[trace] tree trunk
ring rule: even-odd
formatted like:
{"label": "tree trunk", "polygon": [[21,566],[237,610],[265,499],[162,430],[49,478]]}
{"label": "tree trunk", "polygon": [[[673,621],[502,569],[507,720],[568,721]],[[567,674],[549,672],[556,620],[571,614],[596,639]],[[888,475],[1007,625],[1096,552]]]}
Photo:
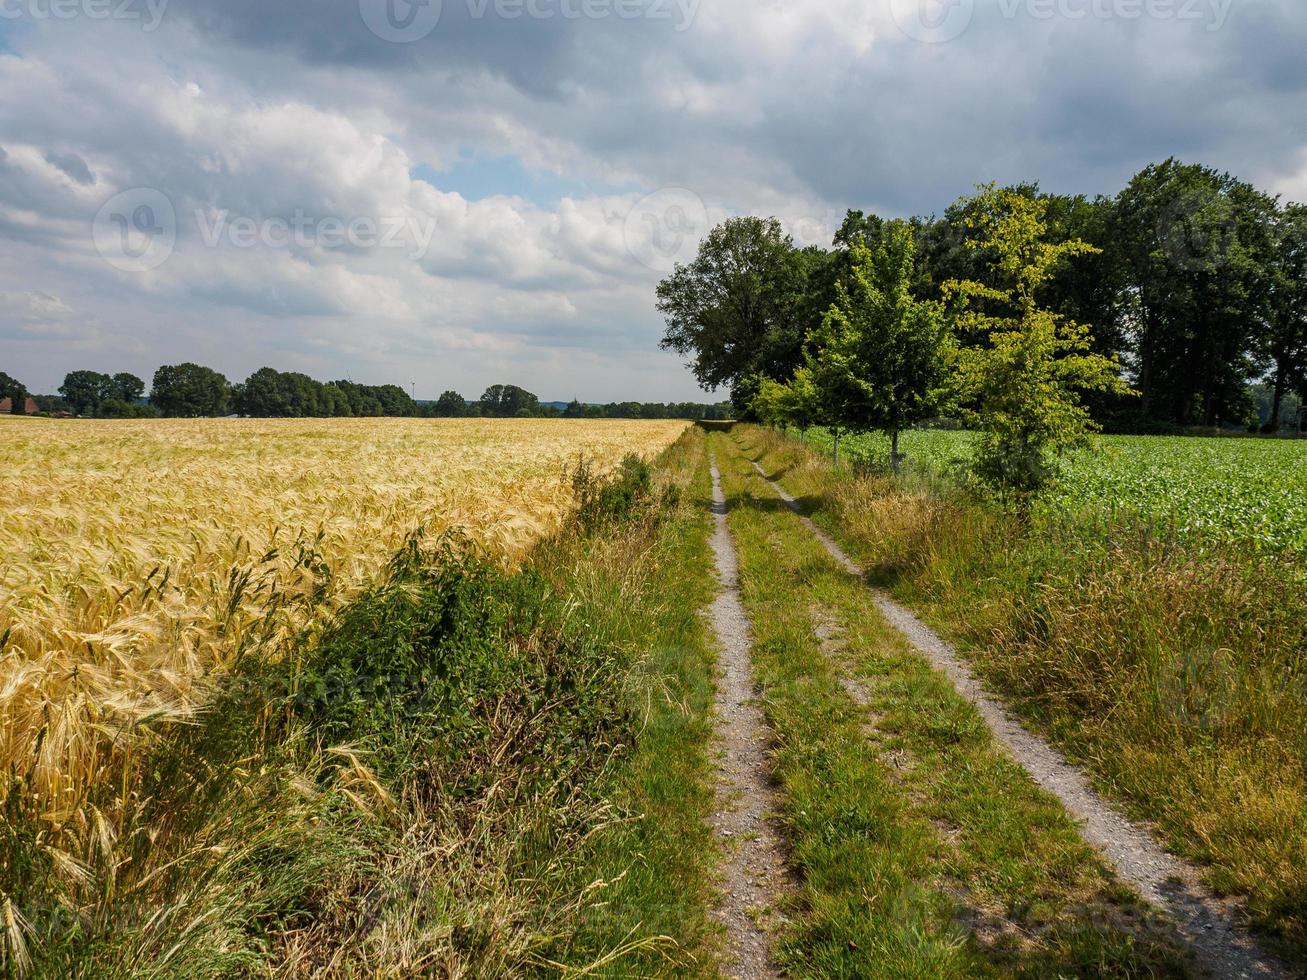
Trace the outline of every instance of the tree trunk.
{"label": "tree trunk", "polygon": [[1268,420],[1270,433],[1274,435],[1279,433],[1280,429],[1282,405],[1287,386],[1286,381],[1286,374],[1282,362],[1277,362],[1277,366],[1274,384],[1270,419]]}
{"label": "tree trunk", "polygon": [[901,458],[898,451],[899,443],[899,430],[894,430],[891,434],[891,463],[892,473],[897,476],[900,472],[900,464]]}

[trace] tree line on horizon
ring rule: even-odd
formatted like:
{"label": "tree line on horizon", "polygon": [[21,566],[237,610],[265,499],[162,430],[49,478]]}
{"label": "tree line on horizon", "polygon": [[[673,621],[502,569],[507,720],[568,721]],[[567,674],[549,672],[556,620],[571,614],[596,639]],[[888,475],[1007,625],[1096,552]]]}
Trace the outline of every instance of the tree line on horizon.
{"label": "tree line on horizon", "polygon": [[[1089,352],[1111,360],[1124,383],[1080,393],[1090,419],[1111,432],[1155,432],[1264,424],[1268,431],[1298,428],[1307,392],[1307,205],[1286,203],[1227,173],[1170,159],[1144,169],[1116,196],[1049,194],[1034,183],[991,189],[1039,205],[1044,231],[1038,249],[1062,249],[1035,286],[1038,303],[1056,317],[1088,327]],[[859,249],[901,251],[905,229],[912,242],[902,282],[911,300],[938,303],[955,326],[963,304],[980,314],[999,315],[1013,299],[950,287],[969,282],[993,290],[1005,282],[1000,251],[986,245],[988,196],[983,193],[954,202],[942,215],[894,221],[851,209],[829,247],[797,247],[775,218],[733,217],[709,232],[693,261],[676,267],[657,287],[657,307],[668,324],[661,346],[687,356],[701,387],[728,387],[737,415],[749,416],[764,379],[786,385],[830,336],[828,314],[854,279]],[[960,351],[990,349],[994,341],[986,331],[965,331],[957,337]]]}
{"label": "tree line on horizon", "polygon": [[[155,372],[147,400],[145,381],[129,373],[108,374],[85,369],[68,372],[56,395],[32,395],[40,412],[104,418],[248,416],[274,418],[345,417],[536,417],[663,419],[725,419],[732,413],[729,404],[619,402],[604,404],[585,404],[575,400],[565,406],[541,403],[537,395],[511,384],[491,384],[475,402],[448,390],[433,402],[419,402],[397,385],[368,386],[345,380],[320,382],[300,372],[281,372],[269,367],[260,368],[242,383],[232,385],[221,373],[195,363],[162,366]],[[11,397],[18,406],[31,394],[25,386],[9,375],[0,371],[0,399]]]}

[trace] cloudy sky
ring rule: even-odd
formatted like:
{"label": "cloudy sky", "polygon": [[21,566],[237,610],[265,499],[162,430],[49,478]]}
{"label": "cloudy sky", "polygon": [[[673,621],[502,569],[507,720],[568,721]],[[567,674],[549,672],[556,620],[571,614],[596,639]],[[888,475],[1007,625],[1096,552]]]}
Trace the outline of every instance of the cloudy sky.
{"label": "cloudy sky", "polygon": [[1048,190],[1114,193],[1141,165],[1173,155],[1223,168],[1292,199],[1307,199],[1307,12],[1302,0],[411,0],[0,0],[0,368],[39,391],[53,391],[70,368],[151,374],[159,364],[194,359],[239,380],[264,364],[321,377],[414,384],[419,398],[453,387],[472,398],[493,381],[517,382],[548,399],[703,398],[679,360],[659,351],[653,285],[713,222],[733,213],[777,214],[798,241],[826,243],[848,206],[894,215],[936,212],[980,181],[1040,180]]}

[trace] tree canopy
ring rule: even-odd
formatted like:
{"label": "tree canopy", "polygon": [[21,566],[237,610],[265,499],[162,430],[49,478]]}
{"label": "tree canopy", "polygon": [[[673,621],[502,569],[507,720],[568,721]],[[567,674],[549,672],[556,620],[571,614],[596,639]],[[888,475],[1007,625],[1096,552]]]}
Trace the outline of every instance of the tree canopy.
{"label": "tree canopy", "polygon": [[696,379],[706,391],[726,386],[735,390],[750,376],[785,378],[801,363],[804,339],[809,322],[805,315],[809,279],[823,259],[821,251],[798,251],[775,218],[734,217],[712,229],[701,243],[696,258],[687,265],[679,264],[657,287],[657,308],[667,322],[661,347],[688,356]]}
{"label": "tree canopy", "polygon": [[[1144,168],[1116,195],[1049,194],[1033,182],[1002,188],[1007,195],[1040,204],[1046,247],[1082,242],[1095,248],[1064,253],[1041,274],[1039,306],[1069,322],[1089,325],[1090,352],[1118,361],[1137,398],[1114,388],[1082,390],[1079,403],[1096,421],[1112,431],[1180,431],[1190,427],[1252,426],[1266,420],[1271,428],[1295,423],[1282,412],[1286,397],[1307,387],[1302,334],[1303,204],[1286,204],[1234,176],[1200,165],[1170,159]],[[693,262],[677,268],[657,286],[657,306],[666,323],[662,346],[685,355],[704,389],[728,388],[738,411],[745,402],[755,406],[764,377],[785,384],[801,365],[835,298],[836,283],[848,282],[858,243],[875,252],[899,222],[853,207],[834,234],[830,249],[797,248],[774,218],[732,218],[710,231]],[[939,301],[948,282],[993,283],[999,275],[998,254],[982,244],[984,199],[971,195],[949,205],[942,214],[906,219],[915,245],[908,290],[914,300]],[[967,298],[972,312],[1002,317],[1004,302],[973,291]],[[1252,388],[1265,381],[1270,398],[1255,402]],[[980,344],[963,336],[961,346]]]}

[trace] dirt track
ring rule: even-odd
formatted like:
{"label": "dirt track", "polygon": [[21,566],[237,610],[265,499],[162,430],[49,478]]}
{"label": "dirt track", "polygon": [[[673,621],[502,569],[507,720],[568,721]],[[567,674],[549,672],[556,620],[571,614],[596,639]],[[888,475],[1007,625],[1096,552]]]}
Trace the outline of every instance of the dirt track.
{"label": "dirt track", "polygon": [[[996,738],[1043,789],[1057,797],[1081,823],[1083,837],[1105,854],[1121,878],[1133,884],[1145,898],[1169,913],[1199,961],[1215,978],[1287,978],[1295,975],[1289,968],[1260,948],[1236,922],[1227,907],[1199,885],[1199,869],[1165,851],[1148,829],[1131,821],[1107,804],[1092,788],[1084,774],[1069,763],[1043,739],[1022,727],[998,700],[987,694],[953,647],[909,611],[880,590],[873,590],[876,604],[888,621],[938,670],[947,676],[958,692],[975,706]],[[842,567],[862,579],[859,566],[824,532],[802,513],[797,501],[768,477],[758,462],[750,460],[761,477],[785,501]]]}
{"label": "dirt track", "polygon": [[770,934],[777,922],[776,904],[786,889],[787,877],[779,839],[769,820],[771,797],[762,713],[757,707],[750,658],[750,629],[739,594],[737,553],[726,520],[726,504],[716,463],[712,464],[714,532],[711,542],[722,590],[711,607],[711,620],[720,652],[715,711],[716,720],[715,747],[718,756],[717,805],[712,823],[727,855],[722,870],[721,903],[713,914],[726,928],[728,957],[723,969],[727,975],[744,979],[780,977],[769,955]]}

